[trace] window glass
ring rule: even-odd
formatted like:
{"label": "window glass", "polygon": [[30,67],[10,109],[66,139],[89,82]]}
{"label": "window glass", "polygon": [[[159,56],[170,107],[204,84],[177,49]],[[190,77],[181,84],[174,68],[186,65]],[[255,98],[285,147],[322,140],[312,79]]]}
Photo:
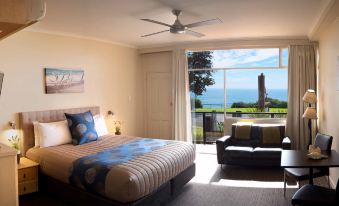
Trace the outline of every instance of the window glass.
{"label": "window glass", "polygon": [[267,48],[263,49],[246,49],[224,50],[217,50],[213,52],[213,68],[243,68],[266,67],[279,67],[279,48]]}
{"label": "window glass", "polygon": [[[227,117],[259,118],[266,117],[280,118],[286,116],[287,108],[287,69],[254,69],[250,70],[226,70],[226,97]],[[259,99],[259,87],[262,90],[263,97]],[[276,113],[278,114],[250,114],[253,113],[259,113]],[[257,86],[260,84],[264,85],[261,87]]]}
{"label": "window glass", "polygon": [[289,53],[288,52],[288,48],[282,48],[282,66],[286,66],[287,68],[288,64],[288,57]]}

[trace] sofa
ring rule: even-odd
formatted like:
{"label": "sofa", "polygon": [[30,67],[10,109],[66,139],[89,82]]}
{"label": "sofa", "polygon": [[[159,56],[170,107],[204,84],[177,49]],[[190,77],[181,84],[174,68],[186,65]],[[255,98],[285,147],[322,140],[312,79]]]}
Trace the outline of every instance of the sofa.
{"label": "sofa", "polygon": [[233,124],[232,127],[232,134],[229,136],[224,136],[216,141],[217,153],[217,160],[219,164],[249,166],[280,166],[281,156],[281,150],[291,149],[291,142],[289,138],[285,136],[285,125],[277,124],[273,124],[269,125],[265,124],[255,124],[247,125]]}

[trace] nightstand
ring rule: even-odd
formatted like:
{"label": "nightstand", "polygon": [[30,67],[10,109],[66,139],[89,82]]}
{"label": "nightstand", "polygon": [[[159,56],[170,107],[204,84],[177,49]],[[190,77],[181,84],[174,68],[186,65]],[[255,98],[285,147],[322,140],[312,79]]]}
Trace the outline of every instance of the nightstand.
{"label": "nightstand", "polygon": [[38,170],[39,164],[29,159],[23,157],[23,158],[20,159],[20,164],[18,164],[18,189],[19,195],[21,195],[36,192],[38,191]]}

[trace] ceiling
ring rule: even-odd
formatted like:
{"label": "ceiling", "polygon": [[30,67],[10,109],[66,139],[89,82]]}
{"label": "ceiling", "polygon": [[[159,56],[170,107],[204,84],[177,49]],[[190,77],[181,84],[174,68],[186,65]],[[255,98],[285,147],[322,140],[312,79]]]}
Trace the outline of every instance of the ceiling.
{"label": "ceiling", "polygon": [[[107,41],[141,48],[172,44],[183,42],[252,38],[268,38],[283,37],[288,38],[305,37],[311,33],[331,0],[47,0],[47,10],[46,17],[35,25],[31,26],[28,30],[74,36]],[[176,18],[171,13],[172,9],[183,9],[183,14],[180,18],[184,24],[218,17],[222,20],[223,24],[202,27],[191,29],[205,34],[206,36],[201,38],[185,35],[176,35],[168,33],[142,38],[141,35],[165,30],[165,26],[154,24],[138,20],[142,18],[148,18],[172,24]]]}

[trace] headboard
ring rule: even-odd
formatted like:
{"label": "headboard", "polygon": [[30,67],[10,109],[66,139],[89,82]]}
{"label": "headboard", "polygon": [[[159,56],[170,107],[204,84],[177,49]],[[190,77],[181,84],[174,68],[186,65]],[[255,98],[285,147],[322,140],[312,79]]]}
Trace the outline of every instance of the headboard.
{"label": "headboard", "polygon": [[33,124],[31,124],[35,121],[42,122],[46,123],[47,122],[61,121],[66,119],[64,113],[78,113],[85,112],[90,110],[94,116],[95,115],[100,114],[100,109],[97,105],[92,107],[88,107],[68,109],[49,110],[43,111],[25,112],[19,113],[19,124],[22,131],[21,146],[21,152],[24,157],[25,155],[27,150],[33,147],[34,147],[35,142]]}

